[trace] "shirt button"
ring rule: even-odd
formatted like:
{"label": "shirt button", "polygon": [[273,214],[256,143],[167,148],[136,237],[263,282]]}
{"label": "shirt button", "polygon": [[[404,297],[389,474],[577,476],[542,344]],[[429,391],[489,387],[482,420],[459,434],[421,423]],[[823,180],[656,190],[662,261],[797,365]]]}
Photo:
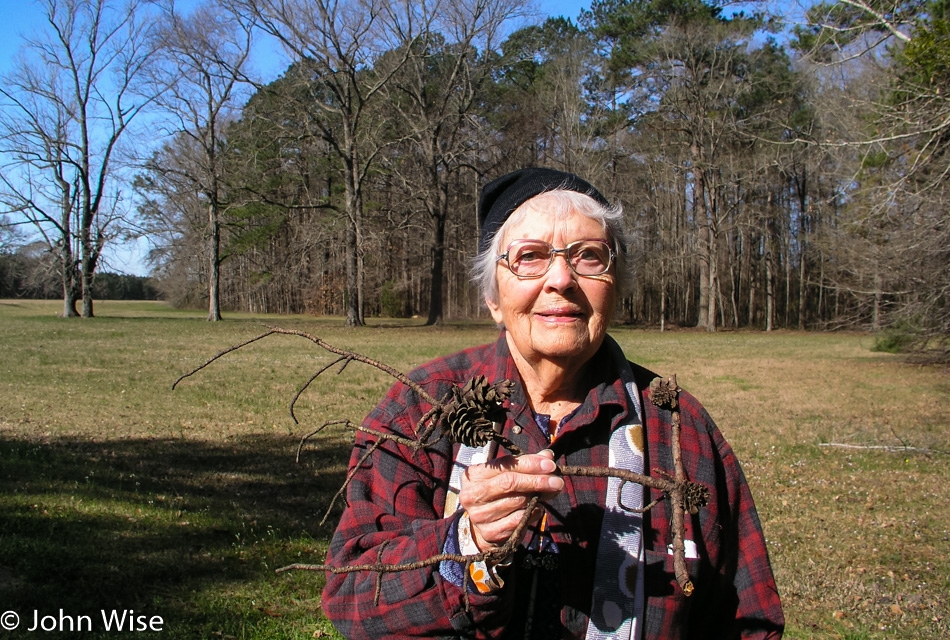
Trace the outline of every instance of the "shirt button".
{"label": "shirt button", "polygon": [[512,433],[515,435],[519,435],[522,433],[522,429],[519,425],[515,425],[512,429]]}

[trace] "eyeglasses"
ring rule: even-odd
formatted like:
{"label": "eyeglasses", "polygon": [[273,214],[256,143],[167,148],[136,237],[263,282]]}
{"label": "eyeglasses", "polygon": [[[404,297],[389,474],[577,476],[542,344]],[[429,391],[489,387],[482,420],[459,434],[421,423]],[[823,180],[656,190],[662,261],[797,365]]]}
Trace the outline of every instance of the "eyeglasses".
{"label": "eyeglasses", "polygon": [[615,254],[604,240],[582,240],[571,243],[562,249],[556,249],[548,243],[540,240],[525,239],[515,241],[508,245],[506,252],[498,257],[498,260],[505,260],[509,269],[519,278],[539,278],[548,272],[557,254],[563,254],[572,271],[579,276],[597,276],[608,272]]}

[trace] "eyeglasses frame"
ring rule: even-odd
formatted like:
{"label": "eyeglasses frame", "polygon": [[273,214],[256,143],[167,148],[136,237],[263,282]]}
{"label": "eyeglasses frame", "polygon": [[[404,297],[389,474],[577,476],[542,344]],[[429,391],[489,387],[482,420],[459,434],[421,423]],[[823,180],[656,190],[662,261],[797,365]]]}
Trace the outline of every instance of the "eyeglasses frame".
{"label": "eyeglasses frame", "polygon": [[[550,270],[558,254],[563,254],[566,263],[573,273],[579,277],[598,277],[608,273],[617,255],[608,241],[601,239],[582,239],[570,243],[563,248],[557,249],[546,241],[527,238],[511,241],[506,248],[505,252],[497,257],[498,262],[503,260],[511,273],[520,279],[536,279],[545,276]],[[547,245],[551,250],[550,260],[544,271],[536,275],[520,275],[511,267],[509,256],[513,244],[526,241],[537,242]],[[595,274],[580,274],[568,258],[567,252],[572,246],[586,242],[601,242],[608,248],[609,255],[606,267],[603,271]]]}

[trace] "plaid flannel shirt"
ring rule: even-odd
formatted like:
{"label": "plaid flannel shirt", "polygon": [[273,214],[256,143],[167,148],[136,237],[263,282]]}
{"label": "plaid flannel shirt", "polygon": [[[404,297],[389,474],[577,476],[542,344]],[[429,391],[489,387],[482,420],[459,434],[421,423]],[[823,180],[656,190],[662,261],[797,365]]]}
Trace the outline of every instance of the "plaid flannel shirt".
{"label": "plaid flannel shirt", "polygon": [[[439,576],[439,565],[382,575],[364,571],[328,576],[321,607],[340,632],[348,638],[521,638],[530,601],[537,605],[531,615],[536,638],[583,638],[586,631],[605,496],[606,479],[567,477],[564,492],[546,505],[548,530],[559,548],[557,569],[542,584],[549,589],[545,597],[528,598],[534,570],[519,562],[504,570],[505,587],[488,595],[469,593],[466,611],[464,589]],[[781,639],[784,620],[758,516],[737,459],[708,414],[690,394],[680,394],[683,463],[689,478],[710,488],[710,503],[695,516],[687,516],[687,538],[696,544],[696,558],[687,561],[695,592],[687,598],[674,581],[669,501],[662,501],[644,516],[646,606],[642,625],[645,640],[754,638]],[[449,476],[457,447],[444,438],[436,446],[417,452],[387,441],[356,471],[348,488],[347,503],[328,552],[327,564],[337,567],[359,564],[400,564],[421,561],[439,554],[458,518],[442,518]],[[559,464],[607,466],[609,433],[624,422],[630,407],[614,361],[623,353],[609,336],[586,370],[591,389],[579,410],[562,424],[553,448]],[[529,408],[503,333],[495,344],[473,348],[428,363],[410,374],[432,397],[442,398],[451,386],[481,374],[493,381],[507,378],[516,382],[503,432],[524,451],[535,452],[550,446]],[[649,403],[649,383],[656,375],[634,364],[633,369],[641,396],[647,441],[645,468],[673,474],[670,413]],[[412,438],[414,426],[430,407],[399,382],[363,422],[368,428]],[[351,469],[375,439],[360,432],[351,459]],[[644,504],[659,496],[658,492],[645,489]]]}

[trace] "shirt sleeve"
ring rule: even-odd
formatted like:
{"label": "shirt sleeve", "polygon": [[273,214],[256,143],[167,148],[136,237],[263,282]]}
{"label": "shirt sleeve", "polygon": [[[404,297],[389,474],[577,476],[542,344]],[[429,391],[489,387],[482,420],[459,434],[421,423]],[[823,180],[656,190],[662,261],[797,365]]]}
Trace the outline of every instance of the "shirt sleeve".
{"label": "shirt sleeve", "polygon": [[[457,587],[461,587],[465,583],[464,568],[464,564],[450,560],[445,560],[440,563],[439,568],[439,572],[442,578],[448,581]],[[443,546],[443,552],[446,554],[462,554],[459,543],[459,521],[461,517],[461,511],[454,516],[455,524],[448,529],[446,540]]]}
{"label": "shirt sleeve", "polygon": [[[347,504],[328,551],[327,564],[334,568],[362,565],[402,565],[421,562],[420,568],[388,572],[359,571],[329,574],[322,601],[323,611],[344,636],[353,639],[468,637],[489,638],[503,627],[511,607],[503,591],[486,595],[469,593],[440,575],[438,562],[429,561],[444,551],[451,527],[457,526],[457,518],[442,519],[445,487],[451,463],[451,447],[417,451],[391,441],[381,444],[363,463],[358,463],[376,442],[376,437],[360,432],[350,462],[352,477],[347,490]],[[363,423],[367,428],[413,439],[413,427],[427,409],[408,388],[398,383]]]}

